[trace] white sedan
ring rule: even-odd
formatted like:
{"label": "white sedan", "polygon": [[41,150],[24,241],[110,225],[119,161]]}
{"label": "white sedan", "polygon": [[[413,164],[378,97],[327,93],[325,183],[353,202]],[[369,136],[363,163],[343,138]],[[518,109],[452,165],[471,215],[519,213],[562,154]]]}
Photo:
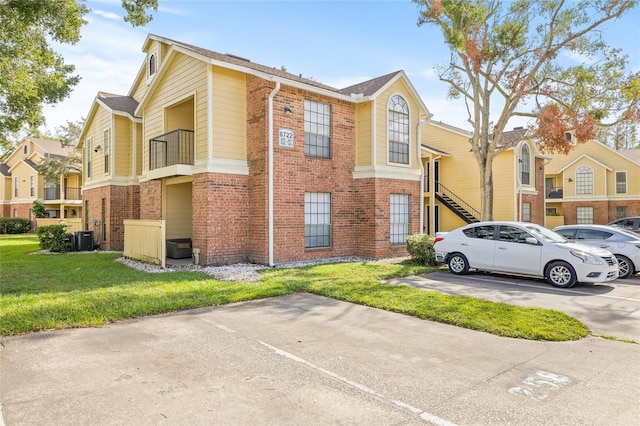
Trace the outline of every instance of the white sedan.
{"label": "white sedan", "polygon": [[580,225],[566,225],[555,228],[553,231],[561,235],[569,241],[603,248],[609,251],[615,255],[619,264],[619,278],[627,278],[636,273],[640,272],[640,235],[625,229],[602,225],[591,225],[584,224]]}
{"label": "white sedan", "polygon": [[540,277],[544,277],[548,283],[556,287],[566,288],[571,287],[577,282],[605,282],[615,280],[618,276],[618,263],[616,257],[609,251],[599,248],[570,242],[556,233],[536,224],[516,222],[479,222],[462,227],[450,232],[437,234],[434,241],[435,257],[438,262],[447,263],[451,272],[455,274],[466,274],[470,269]]}

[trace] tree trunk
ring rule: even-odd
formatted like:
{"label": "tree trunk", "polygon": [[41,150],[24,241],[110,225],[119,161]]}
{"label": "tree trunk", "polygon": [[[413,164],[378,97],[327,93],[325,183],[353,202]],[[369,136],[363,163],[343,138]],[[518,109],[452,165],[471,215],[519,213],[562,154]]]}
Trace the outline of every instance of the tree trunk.
{"label": "tree trunk", "polygon": [[493,157],[489,154],[483,163],[479,161],[480,177],[481,210],[481,221],[493,221],[493,194],[494,192],[492,170]]}

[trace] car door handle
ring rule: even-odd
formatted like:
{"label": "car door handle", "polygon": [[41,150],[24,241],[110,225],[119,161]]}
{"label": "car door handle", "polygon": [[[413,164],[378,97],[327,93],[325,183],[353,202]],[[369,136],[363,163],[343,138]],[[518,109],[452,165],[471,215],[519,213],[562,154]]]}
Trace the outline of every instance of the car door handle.
{"label": "car door handle", "polygon": [[503,246],[499,246],[498,249],[501,250],[507,250],[507,248]]}
{"label": "car door handle", "polygon": [[462,246],[467,246],[470,244],[466,243],[461,243]]}
{"label": "car door handle", "polygon": [[601,245],[598,247],[606,249],[607,247],[608,249],[609,245]]}

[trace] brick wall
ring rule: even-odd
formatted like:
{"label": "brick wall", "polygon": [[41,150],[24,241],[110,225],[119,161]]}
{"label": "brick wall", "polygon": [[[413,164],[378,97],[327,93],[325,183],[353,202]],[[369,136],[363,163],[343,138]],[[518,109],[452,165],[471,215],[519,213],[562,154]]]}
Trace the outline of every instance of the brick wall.
{"label": "brick wall", "polygon": [[139,203],[140,207],[140,215],[139,219],[148,220],[162,220],[162,182],[159,180],[149,180],[151,181],[142,182],[139,187],[140,193],[140,199]]}
{"label": "brick wall", "polygon": [[[124,219],[139,219],[140,206],[139,195],[140,197],[139,186],[105,186],[83,191],[83,204],[86,208],[88,201],[88,210],[83,212],[83,218],[88,218],[89,223],[84,223],[83,229],[94,231],[94,242],[100,245],[101,250],[124,250]],[[104,222],[103,223],[102,199],[105,200]],[[94,225],[95,220],[100,224]]]}
{"label": "brick wall", "polygon": [[213,265],[246,262],[248,258],[247,250],[249,238],[253,233],[249,226],[248,177],[243,175],[212,173],[194,174],[192,186],[192,206],[193,210],[192,225],[192,247],[201,249],[200,258],[200,263]]}
{"label": "brick wall", "polygon": [[522,203],[530,203],[531,211],[531,222],[544,226],[546,213],[545,208],[545,186],[544,163],[544,159],[536,158],[534,167],[535,171],[535,188],[538,194],[523,194],[522,199]]}
{"label": "brick wall", "polygon": [[420,232],[420,183],[400,180],[386,179],[360,179],[356,181],[357,193],[357,205],[356,228],[357,232],[356,253],[360,257],[375,258],[407,256],[406,245],[390,245],[390,195],[395,194],[409,194],[410,218],[409,235]]}
{"label": "brick wall", "polygon": [[617,219],[616,212],[618,206],[626,206],[628,216],[635,216],[640,215],[640,200],[632,200],[622,201],[565,201],[562,206],[562,213],[565,219],[565,224],[577,224],[577,207],[593,207],[593,224],[606,224]]}

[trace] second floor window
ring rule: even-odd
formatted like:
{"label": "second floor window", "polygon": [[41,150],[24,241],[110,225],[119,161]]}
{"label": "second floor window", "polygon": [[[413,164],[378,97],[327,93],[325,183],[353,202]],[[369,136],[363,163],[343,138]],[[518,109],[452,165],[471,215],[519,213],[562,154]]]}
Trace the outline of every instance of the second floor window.
{"label": "second floor window", "polygon": [[35,176],[30,176],[30,195],[31,197],[35,196]]}
{"label": "second floor window", "polygon": [[616,172],[616,193],[619,194],[626,194],[627,190],[627,173],[625,172]]}
{"label": "second floor window", "polygon": [[331,116],[330,105],[305,99],[304,104],[304,126],[305,134],[304,149],[305,155],[314,157],[327,158],[331,158],[330,141]]}
{"label": "second floor window", "polygon": [[390,98],[388,105],[388,150],[389,162],[403,164],[409,164],[409,110],[407,102],[400,95],[395,95]]}
{"label": "second floor window", "polygon": [[576,194],[593,194],[593,171],[590,167],[586,166],[582,166],[577,169],[576,174]]}
{"label": "second floor window", "polygon": [[149,76],[153,76],[155,74],[156,70],[156,58],[155,54],[152,54],[149,59]]}
{"label": "second floor window", "polygon": [[105,173],[109,173],[110,143],[110,133],[109,129],[108,129],[104,131],[104,138],[103,142],[104,150],[104,171]]}
{"label": "second floor window", "polygon": [[529,148],[527,145],[523,145],[521,151],[520,165],[521,167],[521,185],[530,185],[531,183],[530,176],[531,160]]}
{"label": "second floor window", "polygon": [[18,177],[14,177],[14,197],[16,197],[16,199],[19,195],[19,179]]}

